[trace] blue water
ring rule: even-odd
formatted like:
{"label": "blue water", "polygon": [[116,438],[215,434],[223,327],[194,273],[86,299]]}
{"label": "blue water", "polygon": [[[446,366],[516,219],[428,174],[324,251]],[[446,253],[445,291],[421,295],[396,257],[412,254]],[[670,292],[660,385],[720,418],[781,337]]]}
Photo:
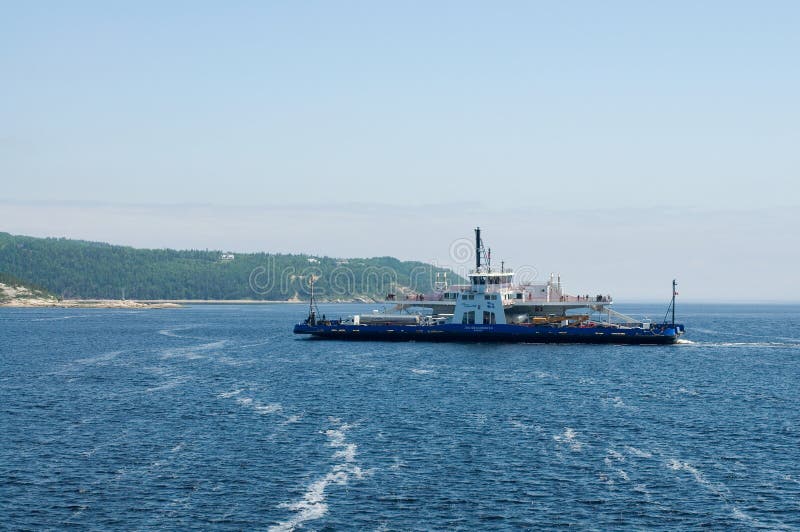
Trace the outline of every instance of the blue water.
{"label": "blue water", "polygon": [[[290,327],[306,313],[302,305],[202,306],[165,310],[0,309],[0,526],[12,529],[95,529],[456,530],[576,527],[582,529],[800,529],[800,306],[681,306],[678,310],[691,342],[673,346],[496,345],[397,343],[348,343],[294,338]],[[620,310],[662,317],[664,308],[620,306]],[[334,317],[360,307],[330,306],[321,310]]]}

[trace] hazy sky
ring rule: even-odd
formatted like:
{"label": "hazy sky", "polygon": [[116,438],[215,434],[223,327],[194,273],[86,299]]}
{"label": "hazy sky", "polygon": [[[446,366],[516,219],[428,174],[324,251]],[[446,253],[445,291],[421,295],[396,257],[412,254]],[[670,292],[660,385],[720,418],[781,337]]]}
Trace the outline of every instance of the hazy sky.
{"label": "hazy sky", "polygon": [[800,2],[533,2],[74,2],[0,2],[0,232],[103,240],[133,245],[304,252],[341,256],[388,255],[447,263],[449,245],[481,224],[494,250],[516,265],[568,274],[575,291],[610,292],[638,298],[658,297],[674,275],[684,280],[683,294],[694,299],[731,299],[742,290],[751,299],[800,299],[797,271],[800,218]]}

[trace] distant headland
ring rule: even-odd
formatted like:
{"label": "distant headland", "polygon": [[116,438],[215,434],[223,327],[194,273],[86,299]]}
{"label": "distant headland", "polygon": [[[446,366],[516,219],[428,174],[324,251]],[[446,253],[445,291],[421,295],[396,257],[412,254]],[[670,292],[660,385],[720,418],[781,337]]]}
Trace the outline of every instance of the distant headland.
{"label": "distant headland", "polygon": [[62,238],[37,238],[0,232],[0,306],[37,306],[141,308],[159,308],[187,303],[235,303],[300,302],[309,300],[309,280],[314,279],[315,298],[320,301],[341,302],[366,302],[385,299],[388,293],[409,295],[430,292],[437,274],[447,273],[452,283],[460,280],[453,272],[418,261],[402,261],[392,257],[356,258],[336,258],[304,254],[256,253],[235,253],[225,250],[140,249],[112,244]]}

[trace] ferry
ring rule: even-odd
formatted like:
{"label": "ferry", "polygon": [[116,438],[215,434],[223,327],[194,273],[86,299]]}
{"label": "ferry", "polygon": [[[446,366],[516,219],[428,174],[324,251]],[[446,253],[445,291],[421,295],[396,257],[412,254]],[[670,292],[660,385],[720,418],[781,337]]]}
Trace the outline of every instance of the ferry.
{"label": "ferry", "polygon": [[[480,228],[475,228],[475,269],[468,274],[469,284],[448,286],[446,278],[438,277],[432,294],[397,295],[388,293],[385,303],[394,306],[393,313],[358,314],[342,319],[331,320],[321,317],[314,301],[312,280],[308,318],[294,326],[294,333],[314,338],[347,340],[556,343],[625,344],[674,344],[685,331],[684,325],[675,322],[676,280],[672,284],[672,298],[663,322],[655,323],[649,320],[639,320],[612,310],[613,301],[610,295],[568,295],[562,288],[560,277],[551,276],[547,282],[535,284],[513,284],[514,273],[505,269],[493,270],[491,266],[491,250],[484,247]],[[666,319],[671,310],[671,321]]]}

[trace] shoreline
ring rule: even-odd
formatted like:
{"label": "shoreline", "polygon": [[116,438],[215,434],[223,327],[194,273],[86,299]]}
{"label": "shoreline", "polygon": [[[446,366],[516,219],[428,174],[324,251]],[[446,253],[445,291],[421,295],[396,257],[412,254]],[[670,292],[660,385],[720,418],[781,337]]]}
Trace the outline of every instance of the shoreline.
{"label": "shoreline", "polygon": [[[262,304],[309,304],[309,300],[207,300],[175,299],[165,300],[136,300],[140,302],[151,304],[164,304],[168,303],[177,304],[246,304],[251,304],[255,305]],[[362,303],[367,304],[372,303],[376,303],[376,301],[354,298],[356,299],[338,300],[327,301],[325,300],[315,300],[316,303],[323,304],[351,304]]]}
{"label": "shoreline", "polygon": [[[187,305],[263,305],[286,304],[308,304],[308,301],[296,300],[189,300],[185,299],[175,300],[120,300],[88,299],[70,299],[60,300],[41,298],[20,298],[0,303],[0,308],[109,308],[132,309],[150,309],[183,308]],[[375,302],[358,299],[351,300],[325,301],[319,302],[326,304],[366,304]]]}
{"label": "shoreline", "polygon": [[162,302],[154,303],[132,300],[62,300],[31,298],[17,299],[0,303],[0,308],[118,308],[122,309],[169,308],[180,308],[184,305],[168,302]]}

